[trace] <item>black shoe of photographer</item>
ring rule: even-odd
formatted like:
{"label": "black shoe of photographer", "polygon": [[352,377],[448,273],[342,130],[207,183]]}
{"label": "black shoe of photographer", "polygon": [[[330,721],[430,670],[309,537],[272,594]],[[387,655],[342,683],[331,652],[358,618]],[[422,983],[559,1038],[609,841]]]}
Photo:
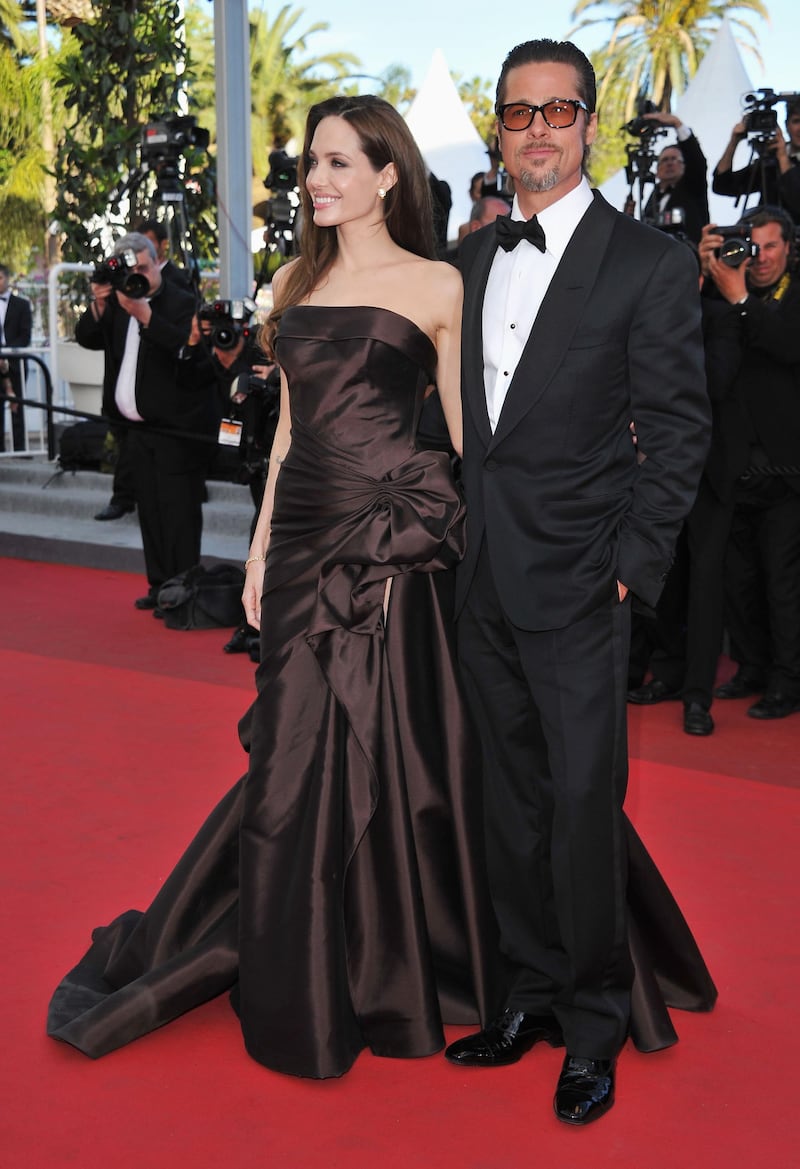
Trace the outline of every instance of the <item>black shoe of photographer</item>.
{"label": "black shoe of photographer", "polygon": [[663,701],[676,700],[680,697],[680,691],[672,691],[662,680],[654,679],[634,689],[629,689],[627,693],[627,702],[637,705],[653,705]]}
{"label": "black shoe of photographer", "polygon": [[752,718],[762,720],[781,719],[800,711],[800,701],[797,697],[776,692],[770,694],[766,694],[756,703],[747,709],[747,715]]}
{"label": "black shoe of photographer", "polygon": [[135,510],[133,505],[128,506],[113,502],[109,502],[103,509],[94,516],[95,521],[111,521],[121,518],[125,515],[131,513]]}
{"label": "black shoe of photographer", "polygon": [[248,653],[253,632],[247,625],[240,625],[234,632],[231,638],[223,647],[223,652],[229,654],[244,653]]}
{"label": "black shoe of photographer", "polygon": [[727,700],[744,698],[763,693],[766,684],[763,679],[750,674],[740,669],[727,682],[722,684],[714,690],[714,697]]}
{"label": "black shoe of photographer", "polygon": [[714,732],[714,723],[711,715],[707,709],[697,702],[684,703],[683,729],[686,734],[701,736],[708,736]]}

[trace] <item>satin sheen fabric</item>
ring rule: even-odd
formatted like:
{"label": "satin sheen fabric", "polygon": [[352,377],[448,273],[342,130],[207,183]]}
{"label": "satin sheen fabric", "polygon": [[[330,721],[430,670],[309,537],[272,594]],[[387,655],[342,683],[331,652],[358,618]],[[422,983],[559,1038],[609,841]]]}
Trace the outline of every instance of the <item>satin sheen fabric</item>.
{"label": "satin sheen fabric", "polygon": [[[415,435],[426,388],[434,378],[435,347],[413,323],[385,309],[303,306],[285,311],[276,350],[290,385],[293,443],[278,480],[265,584],[257,697],[240,724],[240,737],[250,756],[248,772],[215,808],[146,912],[130,911],[94,932],[92,948],[56,989],[50,1007],[47,1033],[97,1058],[229,989],[249,1054],[271,1069],[311,1077],[341,1076],[365,1046],[381,1056],[428,1056],[443,1047],[442,1023],[477,1024],[503,1005],[495,931],[484,876],[478,751],[467,723],[454,661],[451,569],[463,553],[463,508],[444,453],[416,450]],[[684,918],[631,827],[632,950],[636,972],[632,1037],[644,1051],[670,1045],[676,1037],[664,1003],[708,1010],[717,994]],[[387,617],[383,617],[386,581],[392,578]]]}

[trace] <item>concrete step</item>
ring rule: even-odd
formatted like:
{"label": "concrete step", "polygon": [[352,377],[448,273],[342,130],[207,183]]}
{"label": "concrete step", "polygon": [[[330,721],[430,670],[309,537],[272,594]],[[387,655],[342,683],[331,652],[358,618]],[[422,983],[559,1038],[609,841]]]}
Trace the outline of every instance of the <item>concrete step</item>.
{"label": "concrete step", "polygon": [[[63,472],[44,456],[0,458],[0,555],[138,572],[143,571],[143,555],[138,522],[134,513],[115,521],[99,522],[92,517],[106,505],[111,493],[112,476],[91,471]],[[253,505],[247,486],[213,481],[208,483],[208,501],[203,508],[202,561],[209,564],[221,561],[241,562],[247,554]]]}

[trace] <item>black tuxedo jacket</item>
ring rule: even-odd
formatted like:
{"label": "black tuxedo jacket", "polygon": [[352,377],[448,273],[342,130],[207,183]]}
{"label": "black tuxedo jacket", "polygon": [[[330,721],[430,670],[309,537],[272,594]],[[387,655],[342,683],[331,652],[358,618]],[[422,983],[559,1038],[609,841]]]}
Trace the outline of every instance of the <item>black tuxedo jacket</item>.
{"label": "black tuxedo jacket", "polygon": [[[31,302],[26,298],[12,293],[9,297],[3,329],[4,345],[10,348],[25,348],[30,345],[32,330],[32,313]],[[20,396],[22,392],[22,381],[21,358],[8,358],[8,375],[16,395]],[[15,417],[21,419],[21,413]],[[22,422],[16,423],[21,428]]]}
{"label": "black tuxedo jacket", "polygon": [[[181,376],[180,357],[188,339],[195,307],[194,297],[174,281],[162,279],[160,289],[151,300],[152,318],[147,328],[140,328],[141,335],[135,384],[137,410],[145,422],[199,434],[211,434],[216,424],[212,394],[207,386],[200,386]],[[103,393],[103,411],[112,421],[122,418],[115,401],[116,381],[123,358],[130,316],[121,308],[113,292],[103,316],[96,322],[90,310],[83,314],[76,327],[76,339],[85,348],[105,351]]]}
{"label": "black tuxedo jacket", "polygon": [[[687,246],[616,211],[595,191],[594,201],[578,226],[548,289],[511,384],[494,435],[488,420],[483,375],[482,308],[487,277],[496,249],[493,225],[465,238],[462,247],[465,294],[462,354],[464,414],[463,480],[467,506],[467,552],[457,576],[457,606],[463,605],[482,542],[486,540],[501,603],[511,622],[526,630],[561,629],[612,597],[617,578],[649,605],[655,606],[668,570],[677,533],[693,501],[708,446],[710,412],[705,386],[696,261]],[[628,426],[634,420],[640,449],[648,456],[639,464]]]}
{"label": "black tuxedo jacket", "polygon": [[3,329],[4,340],[7,347],[25,348],[30,345],[32,329],[32,311],[30,301],[26,298],[12,293],[9,297]]}
{"label": "black tuxedo jacket", "polygon": [[[682,209],[685,217],[684,226],[685,234],[695,243],[699,243],[703,226],[709,222],[707,163],[697,138],[692,134],[686,140],[675,143],[683,154],[685,165],[684,175],[672,189],[662,210]],[[660,211],[661,198],[656,190],[650,196],[645,207],[643,217],[647,222],[654,223]]]}

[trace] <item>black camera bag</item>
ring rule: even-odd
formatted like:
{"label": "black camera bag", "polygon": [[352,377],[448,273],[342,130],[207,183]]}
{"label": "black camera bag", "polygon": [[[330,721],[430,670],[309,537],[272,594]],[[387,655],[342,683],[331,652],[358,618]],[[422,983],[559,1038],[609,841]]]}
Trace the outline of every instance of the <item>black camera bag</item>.
{"label": "black camera bag", "polygon": [[243,570],[235,565],[220,564],[208,568],[198,565],[172,578],[163,584],[158,592],[157,605],[164,613],[164,622],[167,627],[182,630],[226,628],[239,626],[245,620],[241,598],[245,575]]}

